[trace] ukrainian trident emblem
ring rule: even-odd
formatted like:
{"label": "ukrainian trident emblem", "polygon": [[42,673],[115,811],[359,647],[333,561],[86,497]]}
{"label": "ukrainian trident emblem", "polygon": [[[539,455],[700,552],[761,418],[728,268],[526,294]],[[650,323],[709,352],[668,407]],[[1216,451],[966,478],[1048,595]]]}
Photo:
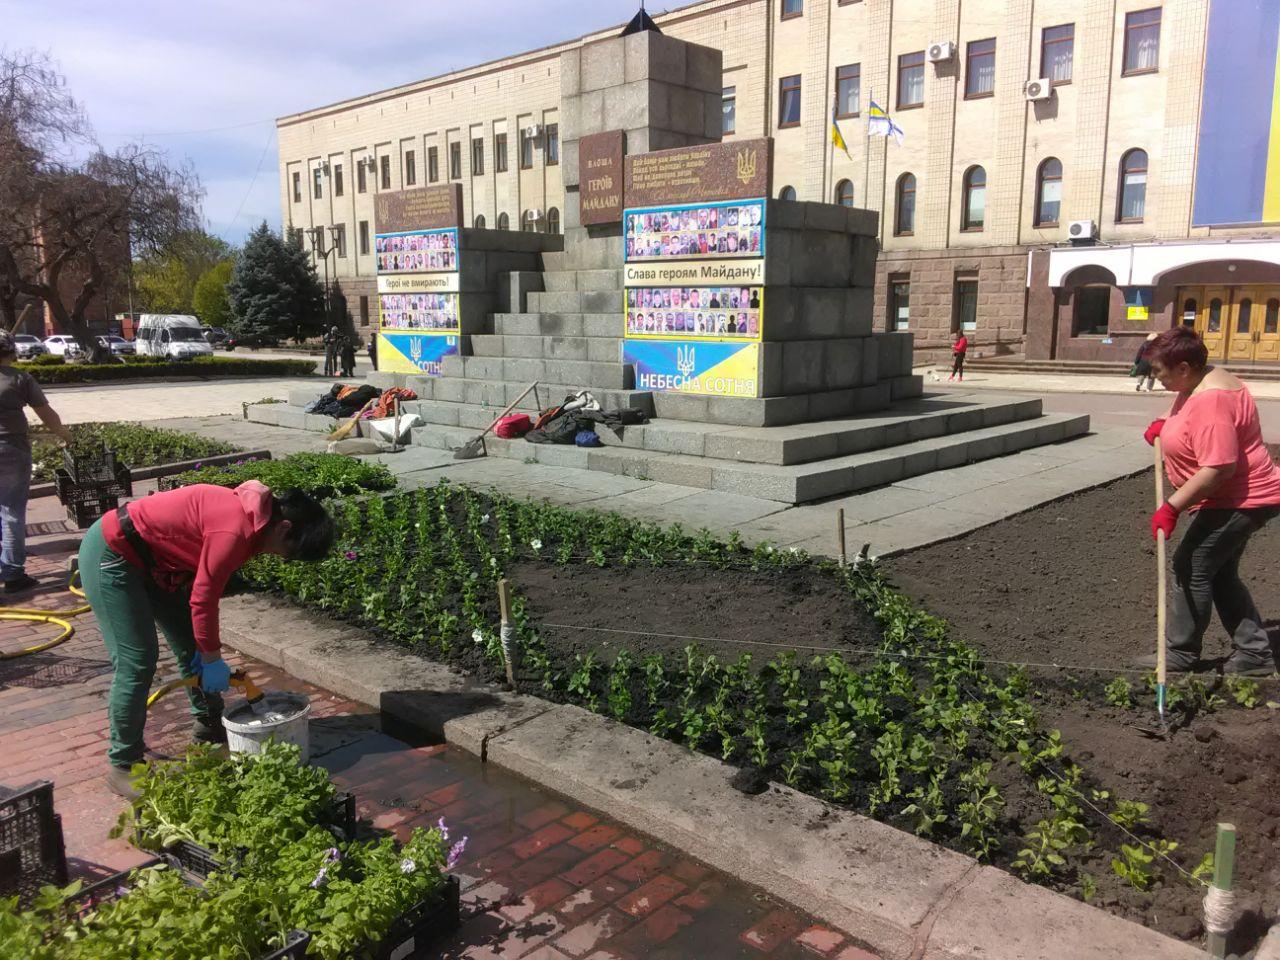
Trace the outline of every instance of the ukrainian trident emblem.
{"label": "ukrainian trident emblem", "polygon": [[695,355],[695,350],[693,346],[677,346],[676,365],[678,370],[685,379],[690,379],[696,366]]}
{"label": "ukrainian trident emblem", "polygon": [[746,186],[756,177],[758,152],[754,149],[743,149],[736,154],[737,168],[737,178]]}
{"label": "ukrainian trident emblem", "polygon": [[410,340],[410,357],[415,366],[420,370],[424,369],[422,362],[423,346],[422,338],[413,336]]}

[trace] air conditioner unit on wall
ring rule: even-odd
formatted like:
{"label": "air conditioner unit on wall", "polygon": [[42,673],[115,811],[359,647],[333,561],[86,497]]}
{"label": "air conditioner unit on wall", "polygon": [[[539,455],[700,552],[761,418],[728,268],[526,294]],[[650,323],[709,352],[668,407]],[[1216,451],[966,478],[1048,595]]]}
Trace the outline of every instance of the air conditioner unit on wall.
{"label": "air conditioner unit on wall", "polygon": [[530,221],[541,221],[543,218],[543,212],[540,208],[536,208],[526,211],[526,219]]}
{"label": "air conditioner unit on wall", "polygon": [[1053,91],[1050,78],[1040,78],[1025,83],[1024,90],[1026,100],[1034,102],[1048,100],[1052,95]]}
{"label": "air conditioner unit on wall", "polygon": [[531,139],[536,139],[542,135],[542,124],[533,124],[523,128],[524,137]]}
{"label": "air conditioner unit on wall", "polygon": [[927,53],[927,60],[932,63],[947,62],[954,58],[956,50],[956,44],[950,41],[942,41],[931,44],[928,48]]}
{"label": "air conditioner unit on wall", "polygon": [[1076,220],[1069,223],[1068,230],[1068,236],[1073,243],[1086,243],[1097,239],[1097,223],[1092,220]]}

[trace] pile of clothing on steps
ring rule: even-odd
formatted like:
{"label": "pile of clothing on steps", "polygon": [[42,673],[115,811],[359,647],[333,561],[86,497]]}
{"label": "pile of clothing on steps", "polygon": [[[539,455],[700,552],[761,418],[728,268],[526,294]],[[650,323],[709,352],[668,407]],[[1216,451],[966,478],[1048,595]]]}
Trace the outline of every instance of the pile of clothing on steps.
{"label": "pile of clothing on steps", "polygon": [[583,447],[597,447],[602,445],[596,428],[600,423],[613,428],[647,422],[648,417],[643,411],[632,409],[605,411],[591,393],[585,390],[567,396],[564,401],[541,412],[535,421],[526,414],[513,414],[501,419],[495,427],[495,432],[499,437],[516,438],[522,436],[531,443],[572,444]]}
{"label": "pile of clothing on steps", "polygon": [[374,402],[373,406],[362,415],[366,418],[382,419],[392,414],[395,400],[407,401],[418,399],[412,390],[396,387],[381,391],[369,384],[354,386],[338,383],[333,385],[327,394],[306,405],[303,412],[339,418],[348,418],[363,410],[369,403]]}

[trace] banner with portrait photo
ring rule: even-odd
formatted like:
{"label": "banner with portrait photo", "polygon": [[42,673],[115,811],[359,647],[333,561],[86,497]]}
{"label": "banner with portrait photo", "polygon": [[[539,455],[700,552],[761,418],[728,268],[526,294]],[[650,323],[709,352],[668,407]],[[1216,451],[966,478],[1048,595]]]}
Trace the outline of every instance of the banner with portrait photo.
{"label": "banner with portrait photo", "polygon": [[630,263],[651,261],[764,257],[766,202],[762,199],[629,209],[624,212],[625,260]]}
{"label": "banner with portrait photo", "polygon": [[379,325],[382,330],[419,330],[459,334],[458,293],[405,293],[405,294],[379,294]]}
{"label": "banner with portrait photo", "polygon": [[375,235],[375,261],[378,274],[435,272],[454,272],[458,271],[459,231],[455,228],[382,233]]}
{"label": "banner with portrait photo", "polygon": [[409,373],[437,377],[442,376],[442,361],[444,357],[459,354],[460,336],[425,332],[404,333],[383,331],[378,334],[378,366],[380,371],[396,373]]}
{"label": "banner with portrait photo", "polygon": [[623,363],[635,366],[636,390],[659,392],[676,392],[710,396],[752,398],[760,396],[759,344],[684,340],[680,341],[628,340],[623,344]]}
{"label": "banner with portrait photo", "polygon": [[762,338],[763,303],[764,289],[758,286],[720,287],[630,287],[625,290],[626,338],[694,340],[757,341]]}

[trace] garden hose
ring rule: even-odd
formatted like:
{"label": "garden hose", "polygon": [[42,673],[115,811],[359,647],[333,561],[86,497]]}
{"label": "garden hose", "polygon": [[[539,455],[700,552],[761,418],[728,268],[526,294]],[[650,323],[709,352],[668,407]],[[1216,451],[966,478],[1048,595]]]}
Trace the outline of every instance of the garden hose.
{"label": "garden hose", "polygon": [[[258,713],[258,706],[262,701],[264,697],[263,691],[257,687],[244,670],[238,669],[232,673],[230,680],[232,686],[240,688],[244,693],[248,704]],[[197,675],[171,681],[166,683],[151,693],[147,700],[146,706],[149,710],[153,705],[170,692],[180,688],[197,686],[201,680]]]}
{"label": "garden hose", "polygon": [[[13,652],[0,652],[0,661],[10,660],[23,656],[45,651],[64,643],[74,635],[75,629],[68,619],[90,611],[90,605],[86,603],[78,606],[62,610],[45,610],[15,607],[0,607],[0,621],[12,621],[50,624],[61,629],[61,633],[53,639]],[[78,568],[72,568],[68,590],[74,595],[83,599],[86,595],[76,584],[79,574]]]}

